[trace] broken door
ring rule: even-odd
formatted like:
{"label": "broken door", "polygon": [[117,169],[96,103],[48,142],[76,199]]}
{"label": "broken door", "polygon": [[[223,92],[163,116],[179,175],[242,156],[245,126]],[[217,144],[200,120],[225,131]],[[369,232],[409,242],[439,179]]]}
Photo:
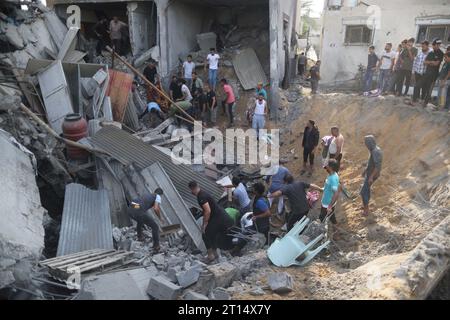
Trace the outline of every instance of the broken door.
{"label": "broken door", "polygon": [[62,132],[62,126],[64,118],[68,114],[73,113],[73,108],[70,91],[68,85],[61,61],[57,60],[40,73],[38,73],[38,78],[46,110],[47,118],[52,129],[56,131],[60,135]]}
{"label": "broken door", "polygon": [[130,42],[133,55],[136,56],[152,48],[156,43],[156,6],[154,1],[144,3],[140,2],[131,2],[127,5],[129,24]]}

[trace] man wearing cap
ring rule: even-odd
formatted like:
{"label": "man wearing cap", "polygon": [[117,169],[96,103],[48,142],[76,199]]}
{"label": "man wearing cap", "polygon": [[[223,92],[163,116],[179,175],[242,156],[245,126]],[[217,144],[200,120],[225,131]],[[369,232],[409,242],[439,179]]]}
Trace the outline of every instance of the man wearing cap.
{"label": "man wearing cap", "polygon": [[424,104],[425,107],[431,99],[432,91],[439,74],[439,69],[444,57],[444,54],[440,48],[442,41],[439,39],[434,39],[432,45],[433,51],[430,52],[425,60],[424,64],[427,66],[425,74],[425,90],[426,94]]}

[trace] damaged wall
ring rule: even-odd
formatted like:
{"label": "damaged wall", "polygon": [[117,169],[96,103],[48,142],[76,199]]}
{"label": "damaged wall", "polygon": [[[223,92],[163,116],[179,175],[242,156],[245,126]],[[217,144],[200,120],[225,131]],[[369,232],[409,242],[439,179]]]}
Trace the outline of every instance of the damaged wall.
{"label": "damaged wall", "polygon": [[39,193],[35,178],[36,174],[34,156],[21,145],[11,142],[12,137],[4,131],[0,131],[0,175],[1,179],[0,188],[0,220],[0,288],[5,286],[15,281],[13,274],[14,265],[20,260],[30,259],[36,262],[39,258],[44,246],[44,237],[43,218],[45,210],[41,205]]}
{"label": "damaged wall", "polygon": [[[418,33],[418,23],[443,24],[450,24],[450,6],[448,1],[434,0],[427,1],[409,0],[394,1],[384,0],[370,1],[374,8],[361,5],[354,7],[343,7],[339,10],[325,10],[323,14],[323,34],[321,54],[322,65],[321,70],[322,82],[330,85],[354,79],[360,64],[366,67],[368,48],[371,44],[357,44],[345,45],[346,26],[357,25],[373,25],[371,17],[377,16],[378,26],[373,35],[373,44],[378,57],[382,53],[386,42],[392,42],[395,51],[399,43],[404,39],[413,37],[417,39]],[[417,18],[426,19],[421,22]],[[447,16],[438,16],[447,13]],[[446,39],[442,39],[445,44]]]}

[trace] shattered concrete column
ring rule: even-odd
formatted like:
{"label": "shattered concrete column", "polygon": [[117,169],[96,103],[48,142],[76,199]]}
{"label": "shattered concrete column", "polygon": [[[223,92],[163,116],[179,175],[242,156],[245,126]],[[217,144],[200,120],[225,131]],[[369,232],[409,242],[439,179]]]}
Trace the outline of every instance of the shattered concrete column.
{"label": "shattered concrete column", "polygon": [[159,33],[157,37],[158,38],[158,42],[160,49],[160,54],[159,69],[160,73],[163,77],[167,75],[170,69],[169,48],[168,31],[169,33],[168,26],[168,15],[167,11],[169,6],[169,0],[156,0],[157,7],[158,25]]}
{"label": "shattered concrete column", "polygon": [[277,0],[269,0],[270,22],[270,88],[270,116],[272,120],[278,120],[278,110],[280,97],[279,96],[279,87],[280,81],[278,65],[278,29],[279,5]]}

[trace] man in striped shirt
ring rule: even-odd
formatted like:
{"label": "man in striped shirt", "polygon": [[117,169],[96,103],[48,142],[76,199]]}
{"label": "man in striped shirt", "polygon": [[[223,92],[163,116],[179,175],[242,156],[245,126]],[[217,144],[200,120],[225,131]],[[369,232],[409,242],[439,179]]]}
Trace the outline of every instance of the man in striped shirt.
{"label": "man in striped shirt", "polygon": [[429,53],[430,52],[429,43],[428,41],[422,41],[422,49],[417,55],[414,61],[413,68],[413,78],[415,82],[414,92],[413,97],[413,102],[416,103],[420,96],[423,101],[427,95],[426,89],[427,85],[426,84],[426,80],[425,76],[426,70],[425,60]]}

